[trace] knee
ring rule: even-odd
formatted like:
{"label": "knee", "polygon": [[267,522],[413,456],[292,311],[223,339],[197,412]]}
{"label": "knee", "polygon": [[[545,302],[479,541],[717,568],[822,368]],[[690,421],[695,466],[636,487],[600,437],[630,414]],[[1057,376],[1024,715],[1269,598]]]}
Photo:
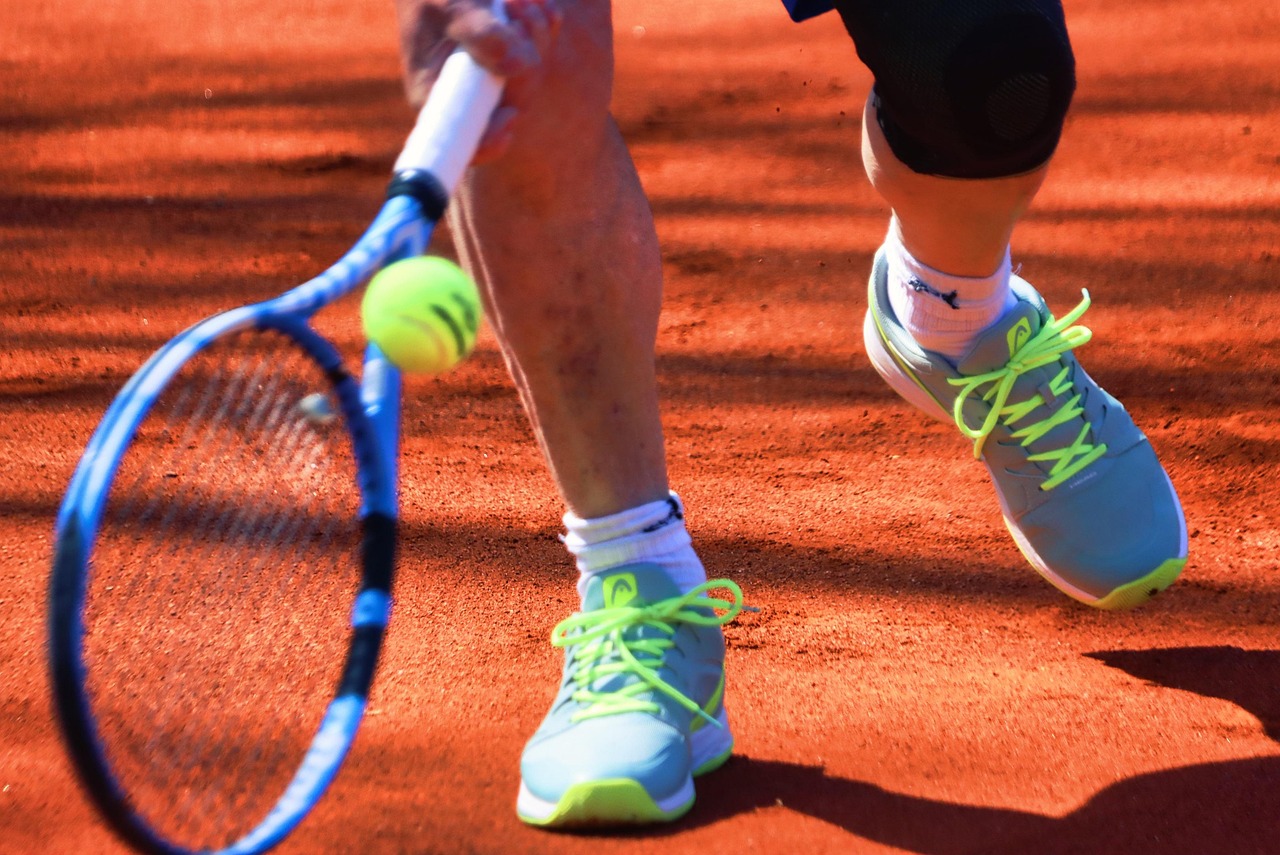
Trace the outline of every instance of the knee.
{"label": "knee", "polygon": [[[1057,146],[1075,87],[1075,60],[1059,4],[1036,2],[1005,5],[991,15],[967,10],[975,4],[942,3],[950,20],[937,23],[923,38],[915,39],[909,31],[891,35],[886,44],[858,48],[875,75],[874,101],[877,120],[894,154],[915,172],[961,178],[993,178],[1028,172],[1047,161]],[[850,26],[856,40],[886,35]]]}
{"label": "knee", "polygon": [[988,20],[970,34],[951,57],[947,69],[947,93],[956,124],[947,130],[955,139],[943,142],[952,152],[952,170],[984,177],[1015,174],[1033,169],[1048,160],[1057,146],[1075,87],[1075,60],[1065,28],[1039,15],[1014,13]]}

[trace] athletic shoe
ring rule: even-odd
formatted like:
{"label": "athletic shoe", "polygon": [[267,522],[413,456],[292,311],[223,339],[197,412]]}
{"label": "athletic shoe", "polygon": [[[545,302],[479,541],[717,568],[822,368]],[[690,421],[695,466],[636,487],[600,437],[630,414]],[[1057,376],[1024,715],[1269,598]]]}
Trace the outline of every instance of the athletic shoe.
{"label": "athletic shoe", "polygon": [[[688,812],[694,801],[693,777],[716,769],[730,757],[733,744],[724,706],[724,641],[720,627],[741,612],[741,589],[728,579],[713,580],[682,595],[658,565],[634,563],[590,578],[582,610],[555,626],[551,643],[566,650],[561,688],[546,718],[525,748],[521,763],[522,781],[517,803],[519,819],[534,825],[561,827],[621,825],[671,821]],[[707,590],[726,589],[734,596],[731,602],[706,597]]]}
{"label": "athletic shoe", "polygon": [[1075,323],[1090,305],[1087,290],[1080,305],[1057,321],[1034,288],[1015,275],[1011,282],[1017,305],[983,333],[956,363],[919,347],[896,318],[887,295],[887,266],[883,252],[877,254],[870,282],[864,340],[873,366],[899,394],[926,413],[957,424],[989,471],[1008,528],[1021,551],[1039,573],[1067,595],[1097,608],[1118,609],[1138,605],[1173,583],[1185,565],[1188,545],[1185,519],[1174,488],[1151,447],[1120,403],[1098,386],[1077,362],[1071,350],[1090,340],[1091,331]]}

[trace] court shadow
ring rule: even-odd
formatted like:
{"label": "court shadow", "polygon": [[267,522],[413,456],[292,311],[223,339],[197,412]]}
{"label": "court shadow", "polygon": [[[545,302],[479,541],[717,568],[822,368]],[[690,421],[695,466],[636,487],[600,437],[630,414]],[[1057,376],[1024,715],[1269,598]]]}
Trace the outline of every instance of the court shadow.
{"label": "court shadow", "polygon": [[1280,650],[1246,650],[1230,646],[1212,646],[1140,650],[1123,650],[1096,652],[1085,655],[1154,685],[1182,690],[1231,702],[1241,707],[1259,719],[1265,732],[1271,739],[1280,742]]}
{"label": "court shadow", "polygon": [[[862,838],[922,855],[1086,853],[1138,853],[1263,855],[1280,851],[1280,755],[1195,765],[1139,775],[1104,788],[1073,812],[1058,816],[932,800],[890,791],[869,783],[828,776],[822,768],[738,756],[724,770],[699,781],[699,806],[681,826],[710,824],[749,812],[785,808],[825,821]],[[1259,718],[1272,739],[1280,733],[1280,651],[1247,651],[1231,647],[1092,652],[1089,656],[1161,687],[1180,689],[1234,702]],[[1134,728],[1135,740],[1176,740],[1179,735]]]}

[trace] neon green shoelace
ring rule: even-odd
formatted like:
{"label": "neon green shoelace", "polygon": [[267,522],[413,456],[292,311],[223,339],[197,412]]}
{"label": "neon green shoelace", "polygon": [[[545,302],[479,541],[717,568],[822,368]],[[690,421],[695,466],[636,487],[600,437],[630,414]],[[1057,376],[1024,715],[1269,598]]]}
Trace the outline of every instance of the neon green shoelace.
{"label": "neon green shoelace", "polygon": [[[729,579],[716,579],[700,585],[684,595],[637,607],[619,607],[576,613],[558,624],[552,631],[551,642],[556,647],[577,646],[571,655],[580,664],[573,678],[577,686],[572,698],[584,707],[571,716],[571,721],[635,711],[655,713],[661,710],[657,703],[637,696],[652,691],[660,692],[694,714],[719,727],[719,722],[688,697],[662,679],[655,671],[663,665],[666,651],[672,647],[676,624],[685,623],[707,626],[721,626],[732,620],[744,609],[741,588]],[[617,691],[597,692],[589,688],[596,680],[626,673],[638,678]],[[623,637],[627,630],[645,625],[658,630],[665,636],[639,639]],[[734,598],[730,601],[704,596],[707,591],[727,589]],[[725,610],[724,614],[715,614],[716,608]]]}
{"label": "neon green shoelace", "polygon": [[[1060,320],[1052,320],[1012,355],[1008,363],[999,369],[979,375],[948,380],[952,384],[962,387],[953,405],[953,416],[960,431],[974,441],[974,456],[980,458],[986,440],[999,421],[1010,428],[1036,410],[1045,407],[1050,409],[1049,415],[1012,433],[1026,447],[1059,425],[1071,421],[1082,414],[1079,393],[1051,408],[1040,393],[1022,402],[1010,404],[1008,398],[1018,378],[1026,372],[1058,361],[1063,354],[1089,341],[1093,335],[1088,328],[1074,324],[1090,306],[1089,292],[1084,291],[1082,302]],[[1040,490],[1051,490],[1094,462],[1106,452],[1107,446],[1086,441],[1091,425],[1086,421],[1074,441],[1065,447],[1028,455],[1029,461],[1052,462],[1048,477],[1040,486]],[[991,406],[982,424],[976,428],[970,427],[964,418],[963,405],[969,397],[988,385],[989,389],[979,394]],[[1070,366],[1064,366],[1049,385],[1055,400],[1070,390]]]}

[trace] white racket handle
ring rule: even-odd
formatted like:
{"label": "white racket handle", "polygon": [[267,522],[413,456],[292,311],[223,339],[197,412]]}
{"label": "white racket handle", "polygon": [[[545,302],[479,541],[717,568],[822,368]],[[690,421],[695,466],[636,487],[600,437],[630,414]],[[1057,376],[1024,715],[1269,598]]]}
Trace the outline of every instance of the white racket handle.
{"label": "white racket handle", "polygon": [[[477,64],[464,50],[458,48],[447,59],[394,166],[395,173],[407,170],[430,172],[450,197],[469,165],[501,95],[503,80]],[[493,12],[505,21],[501,0],[496,0]]]}

